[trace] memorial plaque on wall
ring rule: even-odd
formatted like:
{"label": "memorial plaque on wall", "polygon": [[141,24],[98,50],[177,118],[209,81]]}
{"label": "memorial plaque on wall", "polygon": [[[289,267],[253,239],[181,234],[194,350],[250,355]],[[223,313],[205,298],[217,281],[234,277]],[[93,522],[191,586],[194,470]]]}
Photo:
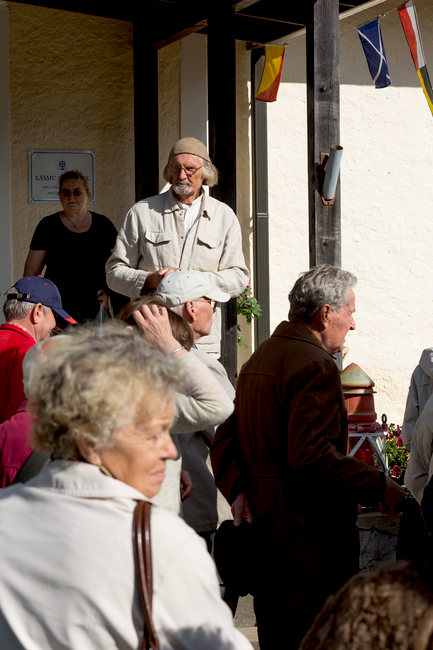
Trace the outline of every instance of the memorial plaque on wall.
{"label": "memorial plaque on wall", "polygon": [[29,197],[29,203],[59,203],[59,178],[64,172],[76,170],[80,171],[88,180],[92,197],[89,203],[96,203],[95,164],[95,151],[89,150],[36,150],[30,149],[28,153]]}

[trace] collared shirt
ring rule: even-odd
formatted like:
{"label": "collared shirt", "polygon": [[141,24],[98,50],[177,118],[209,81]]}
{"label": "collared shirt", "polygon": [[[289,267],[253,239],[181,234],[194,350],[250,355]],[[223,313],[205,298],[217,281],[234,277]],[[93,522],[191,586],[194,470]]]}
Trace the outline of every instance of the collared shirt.
{"label": "collared shirt", "polygon": [[184,215],[185,221],[185,228],[187,235],[191,228],[199,216],[201,211],[202,195],[200,194],[193,202],[190,206],[180,201],[181,208],[185,211]]}

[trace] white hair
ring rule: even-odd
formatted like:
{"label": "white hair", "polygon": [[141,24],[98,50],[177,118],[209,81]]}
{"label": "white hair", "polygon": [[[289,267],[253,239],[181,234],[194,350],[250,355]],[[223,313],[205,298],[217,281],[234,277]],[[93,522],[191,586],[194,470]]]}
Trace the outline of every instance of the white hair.
{"label": "white hair", "polygon": [[[13,320],[24,320],[28,314],[30,314],[37,303],[10,298],[6,300],[3,307],[3,312],[7,323]],[[19,293],[16,287],[11,287],[7,292],[7,294],[17,294]],[[43,306],[44,315],[46,316],[51,312],[51,308]]]}
{"label": "white hair", "polygon": [[301,274],[289,295],[290,306],[289,321],[296,321],[311,322],[323,305],[328,304],[337,311],[343,307],[348,298],[349,288],[356,285],[357,279],[353,274],[338,267],[325,264],[314,267],[308,271]]}

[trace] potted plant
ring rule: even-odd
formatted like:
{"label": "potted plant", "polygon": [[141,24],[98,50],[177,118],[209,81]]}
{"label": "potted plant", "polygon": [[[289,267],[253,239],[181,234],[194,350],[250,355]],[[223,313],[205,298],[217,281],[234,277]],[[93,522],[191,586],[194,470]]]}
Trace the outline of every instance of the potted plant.
{"label": "potted plant", "polygon": [[[243,315],[246,318],[247,324],[251,324],[253,318],[258,318],[261,314],[261,308],[255,297],[253,295],[251,285],[249,282],[247,286],[237,299],[237,314]],[[248,347],[244,340],[243,334],[238,334],[238,345]],[[237,326],[238,331],[241,332],[241,328],[239,324]]]}
{"label": "potted plant", "polygon": [[388,461],[388,475],[402,485],[404,482],[404,475],[407,468],[409,457],[409,453],[403,445],[400,426],[392,423],[388,424],[388,430],[386,435],[385,450]]}

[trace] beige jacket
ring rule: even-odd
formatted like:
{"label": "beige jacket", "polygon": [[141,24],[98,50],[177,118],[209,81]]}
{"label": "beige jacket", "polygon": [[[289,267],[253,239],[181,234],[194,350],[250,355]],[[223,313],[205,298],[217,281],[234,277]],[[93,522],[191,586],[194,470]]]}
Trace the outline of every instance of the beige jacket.
{"label": "beige jacket", "polygon": [[[55,461],[28,483],[15,485],[0,492],[0,647],[10,650],[33,650],[37,649],[64,650],[138,650],[141,646],[143,617],[136,584],[132,540],[132,516],[137,501],[146,498],[139,492],[122,482],[103,475],[98,467],[82,462]],[[201,539],[179,518],[155,506],[152,510],[151,533],[153,560],[153,617],[163,650],[201,650],[205,648],[251,650],[251,645],[234,626],[230,610],[221,599],[214,564]]]}
{"label": "beige jacket", "polygon": [[421,503],[425,487],[429,481],[433,473],[433,394],[427,401],[417,421],[413,431],[411,442],[411,449],[409,461],[404,478],[406,486],[418,502]]}
{"label": "beige jacket", "polygon": [[[196,532],[214,531],[222,521],[233,518],[229,504],[216,487],[209,459],[209,448],[215,434],[215,426],[202,430],[176,436],[182,457],[182,467],[190,473],[194,487],[189,497],[182,505],[182,517]],[[227,417],[233,412],[235,391],[222,364],[212,356],[194,348],[190,351],[205,364],[226,394],[232,406],[231,412]],[[227,418],[223,418],[214,424],[217,426]]]}
{"label": "beige jacket", "polygon": [[401,433],[404,446],[409,451],[411,451],[412,437],[417,420],[420,414],[423,410],[427,401],[433,393],[433,348],[427,348],[422,351],[419,363],[413,372],[411,379],[406,405]]}
{"label": "beige jacket", "polygon": [[[249,273],[244,260],[240,225],[234,212],[225,204],[203,193],[203,199],[201,213],[189,232],[185,232],[184,211],[170,189],[166,192],[146,199],[135,204],[128,213],[118,235],[115,247],[106,265],[107,284],[112,290],[133,298],[139,296],[149,272],[168,267],[178,267],[183,269],[201,271],[213,285],[235,297],[239,295],[248,283]],[[199,347],[208,352],[220,352],[220,313],[217,309],[211,334],[200,340]]]}
{"label": "beige jacket", "polygon": [[[205,353],[198,356],[195,349],[187,354],[178,356],[175,360],[184,371],[183,387],[183,393],[176,393],[174,397],[175,415],[171,433],[175,443],[180,453],[179,439],[191,431],[197,431],[218,425],[228,417],[233,411],[233,400],[207,366],[207,357],[223,368],[219,362]],[[182,461],[180,455],[177,460],[166,460],[166,476],[161,489],[154,501],[160,506],[177,515],[181,513],[180,487],[180,477],[182,466]]]}

